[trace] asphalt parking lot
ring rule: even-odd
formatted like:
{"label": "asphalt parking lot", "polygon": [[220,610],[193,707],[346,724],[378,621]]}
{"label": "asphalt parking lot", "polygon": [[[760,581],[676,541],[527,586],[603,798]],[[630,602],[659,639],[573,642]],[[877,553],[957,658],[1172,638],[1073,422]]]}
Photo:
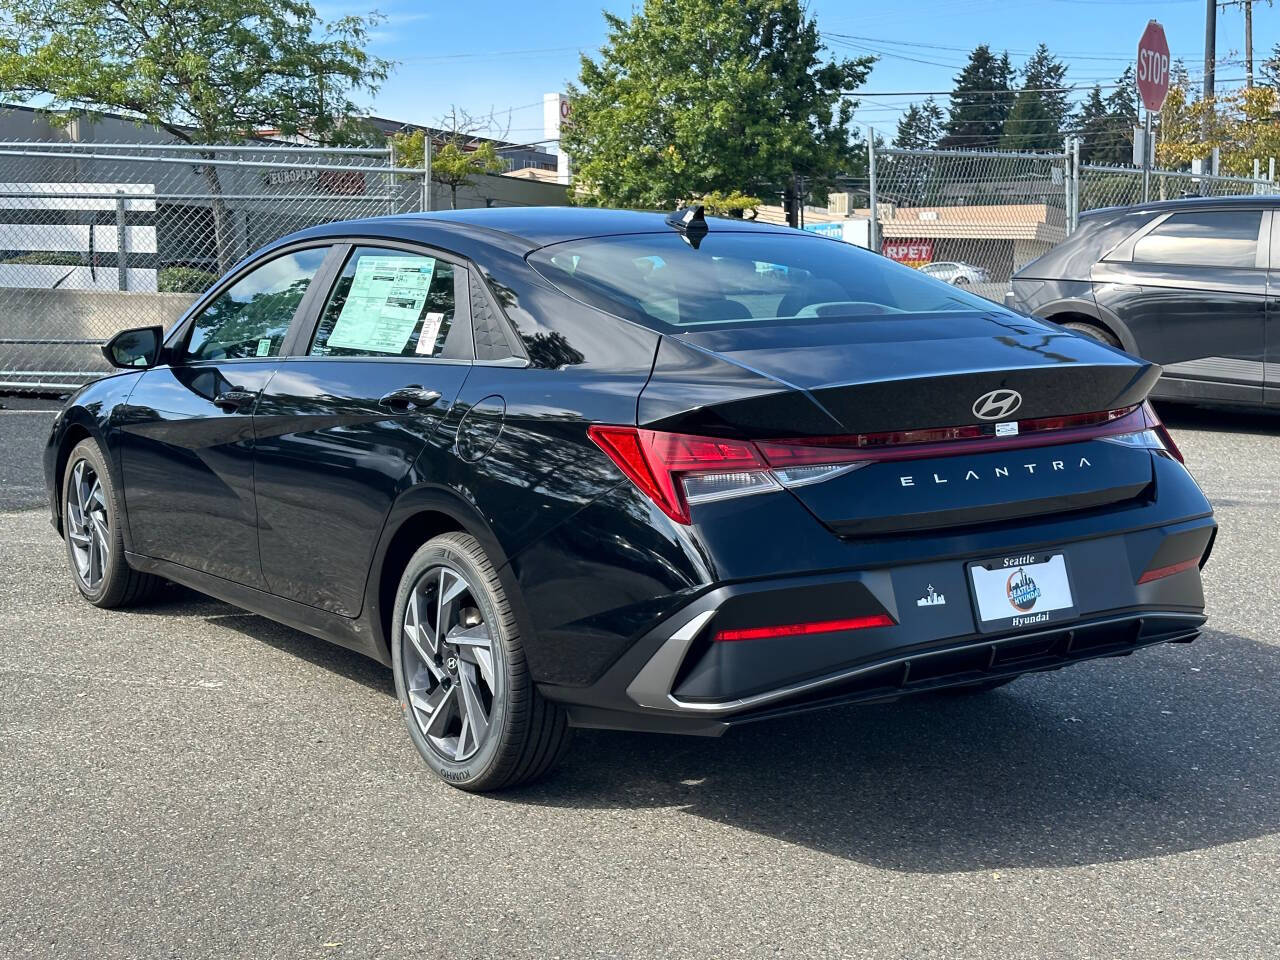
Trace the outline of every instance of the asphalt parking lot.
{"label": "asphalt parking lot", "polygon": [[580,731],[567,763],[542,784],[496,797],[466,796],[434,779],[404,735],[389,672],[367,660],[180,588],[137,612],[98,611],[78,599],[44,509],[38,461],[49,405],[6,396],[0,425],[0,957],[526,957],[1277,958],[1280,941],[1280,418],[1187,410],[1163,411],[1223,526],[1206,576],[1212,628],[1198,641],[1021,680],[986,696],[845,709],[744,728],[718,741]]}

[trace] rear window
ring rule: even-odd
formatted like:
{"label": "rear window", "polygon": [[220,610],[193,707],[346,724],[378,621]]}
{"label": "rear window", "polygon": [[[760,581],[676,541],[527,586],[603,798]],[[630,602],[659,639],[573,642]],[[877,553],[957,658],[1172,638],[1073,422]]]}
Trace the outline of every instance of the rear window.
{"label": "rear window", "polygon": [[608,312],[659,329],[683,329],[708,326],[825,318],[885,318],[893,315],[943,311],[991,311],[995,304],[847,243],[800,233],[717,232],[713,227],[696,248],[676,232],[587,239],[551,245],[534,252],[528,259],[541,275],[569,295]]}

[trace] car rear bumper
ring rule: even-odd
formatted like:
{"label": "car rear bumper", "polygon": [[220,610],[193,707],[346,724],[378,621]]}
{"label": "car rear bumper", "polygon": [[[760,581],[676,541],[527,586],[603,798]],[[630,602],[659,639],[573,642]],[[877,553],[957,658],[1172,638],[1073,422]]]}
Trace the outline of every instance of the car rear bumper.
{"label": "car rear bumper", "polygon": [[[1089,659],[1123,655],[1156,643],[1193,641],[1205,619],[1199,567],[1208,556],[1217,527],[1210,516],[1161,527],[1038,548],[1035,553],[1064,555],[1074,603],[1043,622],[989,626],[979,620],[970,582],[970,565],[991,558],[992,553],[878,569],[720,585],[697,597],[639,640],[596,682],[586,687],[544,686],[544,694],[566,704],[575,725],[715,735],[738,723],[835,704],[892,699],[912,693],[1053,669]],[[827,622],[839,619],[886,625],[740,640],[722,639],[760,625]],[[931,590],[944,601],[925,604]]]}

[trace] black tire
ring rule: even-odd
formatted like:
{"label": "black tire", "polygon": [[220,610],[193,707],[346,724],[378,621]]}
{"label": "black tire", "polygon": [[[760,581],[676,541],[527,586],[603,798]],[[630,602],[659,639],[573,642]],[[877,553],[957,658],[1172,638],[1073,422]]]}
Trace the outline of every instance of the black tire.
{"label": "black tire", "polygon": [[[87,438],[75,446],[68,457],[61,481],[61,502],[63,530],[73,581],[80,592],[90,603],[103,608],[125,607],[145,601],[163,584],[162,579],[133,569],[127,562],[122,532],[123,513],[119,496],[106,465],[105,457],[95,441]],[[108,548],[106,563],[97,563],[99,578],[82,573],[78,564],[72,521],[74,511],[78,510],[72,488],[77,469],[83,464],[101,486],[101,498],[94,497],[95,506],[90,512],[105,523],[105,535],[99,530],[99,535]]]}
{"label": "black tire", "polygon": [[[530,676],[516,621],[498,576],[478,541],[467,533],[453,532],[432,538],[412,556],[402,575],[393,612],[391,646],[396,691],[413,743],[428,766],[445,782],[464,790],[476,792],[500,790],[529,782],[547,773],[567,751],[571,733],[563,707],[540,696]],[[501,694],[491,698],[488,734],[472,756],[457,762],[444,756],[424,733],[420,712],[411,704],[407,671],[418,656],[406,636],[405,622],[411,594],[427,581],[427,574],[442,567],[461,574],[489,636],[493,673],[499,675]],[[463,659],[459,649],[454,661]]]}
{"label": "black tire", "polygon": [[953,285],[960,287],[967,287],[971,284],[967,277],[961,275],[954,278]]}
{"label": "black tire", "polygon": [[941,695],[952,696],[968,696],[986,693],[1007,685],[1018,679],[1019,675],[1014,676],[988,680],[966,685],[941,688],[933,692]]}
{"label": "black tire", "polygon": [[1109,346],[1122,349],[1122,345],[1117,337],[1109,331],[1097,325],[1078,321],[1072,321],[1061,324],[1066,328],[1086,335]]}

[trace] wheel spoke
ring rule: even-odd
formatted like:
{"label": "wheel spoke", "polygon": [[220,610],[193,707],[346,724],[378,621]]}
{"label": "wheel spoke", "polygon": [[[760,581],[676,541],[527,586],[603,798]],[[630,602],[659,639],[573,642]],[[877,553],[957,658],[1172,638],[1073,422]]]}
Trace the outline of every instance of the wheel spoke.
{"label": "wheel spoke", "polygon": [[468,628],[456,628],[449,633],[447,641],[459,647],[459,658],[465,662],[472,663],[478,666],[484,681],[491,691],[496,691],[493,673],[492,642],[487,625],[482,623]]}
{"label": "wheel spoke", "polygon": [[99,480],[96,476],[87,496],[87,503],[90,510],[95,503],[105,515],[107,506],[105,496],[100,479]]}
{"label": "wheel spoke", "polygon": [[89,550],[89,570],[87,579],[87,585],[91,590],[99,583],[103,574],[103,560],[101,543],[95,532]]}
{"label": "wheel spoke", "polygon": [[[429,715],[429,720],[422,729],[425,735],[439,738],[445,736],[447,729],[447,723],[457,706],[457,685],[450,685],[447,689],[442,686],[428,698],[428,702],[435,700],[434,706]],[[438,693],[440,698],[435,699]]]}
{"label": "wheel spoke", "polygon": [[468,748],[469,738],[474,739],[474,734],[471,733],[470,726],[469,717],[465,712],[462,716],[462,722],[461,727],[454,751],[454,760],[459,761],[466,757],[469,752]]}
{"label": "wheel spoke", "polygon": [[[420,617],[420,595],[416,590],[410,594],[403,629],[405,636],[410,642],[425,667],[438,679],[443,675],[434,660],[435,648],[429,630]],[[427,646],[422,642],[426,638]]]}
{"label": "wheel spoke", "polygon": [[438,587],[437,602],[436,633],[438,637],[443,636],[448,632],[449,613],[455,600],[468,589],[467,582],[446,567],[441,567]]}
{"label": "wheel spoke", "polygon": [[79,461],[73,470],[72,485],[76,495],[77,505],[82,518],[86,511],[84,484],[84,479],[85,461]]}
{"label": "wheel spoke", "polygon": [[466,720],[476,748],[488,737],[489,723],[476,684],[476,680],[473,666],[464,662],[459,665],[459,683],[462,693],[462,702]]}

